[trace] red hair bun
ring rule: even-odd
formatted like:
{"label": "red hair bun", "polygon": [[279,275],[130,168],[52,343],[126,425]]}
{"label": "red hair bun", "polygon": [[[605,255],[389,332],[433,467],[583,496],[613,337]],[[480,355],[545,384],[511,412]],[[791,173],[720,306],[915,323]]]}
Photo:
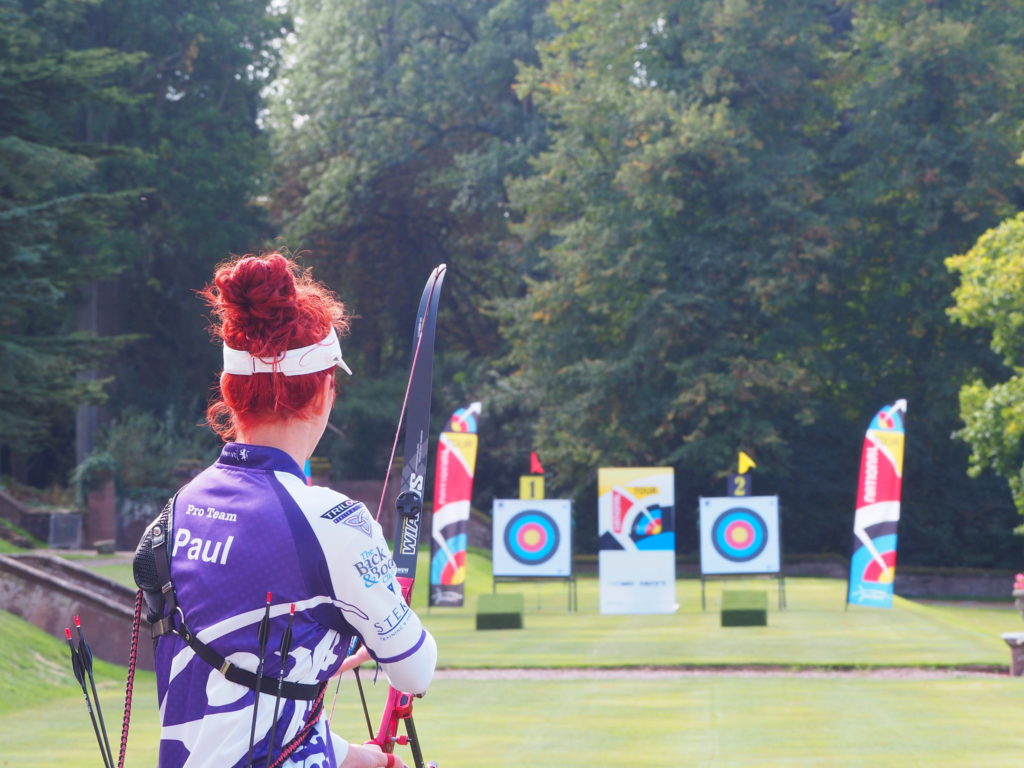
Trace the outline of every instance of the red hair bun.
{"label": "red hair bun", "polygon": [[[255,356],[270,357],[321,341],[333,325],[340,337],[349,331],[349,317],[344,306],[331,291],[312,277],[311,272],[278,252],[258,255],[248,254],[216,267],[213,282],[198,293],[212,310],[211,334],[232,348],[247,351]],[[316,373],[287,377],[279,373],[260,373],[249,376],[222,373],[219,390],[207,410],[207,422],[224,440],[232,439],[240,426],[286,418],[303,418],[316,408],[325,376],[335,376],[332,369]]]}

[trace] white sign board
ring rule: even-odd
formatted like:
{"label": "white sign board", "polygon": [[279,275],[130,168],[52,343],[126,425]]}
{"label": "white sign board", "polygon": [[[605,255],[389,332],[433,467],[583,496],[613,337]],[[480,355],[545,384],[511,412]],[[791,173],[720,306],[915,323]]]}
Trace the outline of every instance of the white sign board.
{"label": "white sign board", "polygon": [[674,473],[671,467],[648,468],[600,468],[598,476],[599,487],[598,510],[600,609],[603,614],[673,613],[677,608],[675,584]]}

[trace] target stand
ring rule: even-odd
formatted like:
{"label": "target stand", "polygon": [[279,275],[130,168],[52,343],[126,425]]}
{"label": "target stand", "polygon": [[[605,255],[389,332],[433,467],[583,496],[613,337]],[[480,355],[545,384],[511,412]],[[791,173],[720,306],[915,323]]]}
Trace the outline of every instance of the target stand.
{"label": "target stand", "polygon": [[571,502],[567,500],[543,499],[529,499],[511,500],[495,499],[493,512],[492,565],[492,593],[496,594],[498,583],[517,582],[562,581],[566,583],[568,594],[568,612],[573,613],[577,607],[576,583],[571,560],[572,542]]}
{"label": "target stand", "polygon": [[771,496],[753,497],[702,497],[699,501],[699,519],[701,551],[701,594],[702,610],[706,610],[706,584],[710,579],[773,578],[777,580],[779,609],[786,608],[785,581],[782,573],[780,544],[781,538],[778,497]]}
{"label": "target stand", "polygon": [[492,575],[492,593],[497,595],[497,585],[501,583],[524,582],[561,581],[566,582],[567,588],[567,613],[573,613],[578,610],[576,581],[574,575],[564,576],[508,576]]}
{"label": "target stand", "polygon": [[732,575],[724,574],[701,574],[701,598],[702,612],[706,612],[706,583],[711,580],[728,580],[750,578],[773,578],[777,580],[778,600],[778,606],[780,610],[787,608],[786,607],[785,578],[781,571],[776,573],[753,574],[749,573]]}

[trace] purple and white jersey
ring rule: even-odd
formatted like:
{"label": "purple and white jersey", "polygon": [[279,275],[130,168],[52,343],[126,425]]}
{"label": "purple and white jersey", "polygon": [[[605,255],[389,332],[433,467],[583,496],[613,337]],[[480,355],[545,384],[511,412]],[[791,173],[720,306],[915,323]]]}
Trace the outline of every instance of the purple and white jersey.
{"label": "purple and white jersey", "polygon": [[[171,574],[185,618],[197,637],[237,666],[256,672],[258,664],[258,626],[264,614],[267,592],[272,592],[271,623],[263,675],[276,681],[281,669],[279,647],[292,603],[296,604],[292,645],[285,667],[285,680],[302,683],[324,682],[338,670],[353,636],[359,636],[397,689],[421,694],[429,684],[436,660],[436,646],[416,615],[406,606],[395,578],[395,565],[379,525],[363,504],[327,488],[307,486],[303,473],[288,454],[270,447],[228,443],[217,462],[199,475],[178,494],[174,511]],[[198,657],[177,635],[164,635],[158,642],[156,665],[161,724],[160,768],[245,768],[256,692],[230,681]],[[313,702],[282,699],[278,719],[273,723],[275,696],[263,693],[257,711],[254,765],[264,765],[272,733],[274,756],[299,732]],[[283,765],[308,768],[333,768],[344,760],[348,744],[330,733],[323,716],[311,735]]]}

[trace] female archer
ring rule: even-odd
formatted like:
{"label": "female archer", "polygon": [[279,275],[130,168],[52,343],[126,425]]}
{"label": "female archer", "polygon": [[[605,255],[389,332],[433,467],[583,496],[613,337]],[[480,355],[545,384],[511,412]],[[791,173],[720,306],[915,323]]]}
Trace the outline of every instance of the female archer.
{"label": "female archer", "polygon": [[396,689],[414,694],[425,692],[436,664],[436,643],[403,599],[395,578],[395,565],[379,526],[363,503],[326,488],[308,486],[301,468],[322,436],[335,399],[335,369],[352,374],[342,357],[338,336],[348,330],[345,306],[309,273],[279,253],[239,257],[217,268],[212,283],[199,293],[212,310],[211,333],[223,343],[224,369],[206,419],[226,443],[217,461],[179,491],[171,503],[163,560],[156,558],[158,572],[169,562],[164,604],[154,625],[161,730],[160,768],[242,768],[271,765],[292,768],[405,768],[403,761],[372,746],[349,744],[331,732],[322,712],[325,682],[339,671],[353,637],[364,644],[358,658],[373,656]]}

